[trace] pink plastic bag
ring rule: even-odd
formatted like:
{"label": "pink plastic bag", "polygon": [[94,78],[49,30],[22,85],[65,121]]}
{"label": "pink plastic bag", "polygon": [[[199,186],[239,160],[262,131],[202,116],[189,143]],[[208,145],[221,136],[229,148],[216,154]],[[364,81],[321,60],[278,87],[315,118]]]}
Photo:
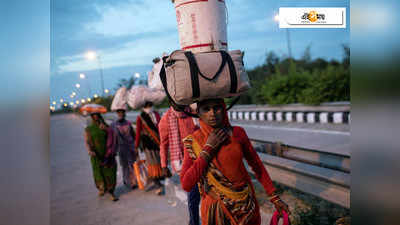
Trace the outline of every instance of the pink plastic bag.
{"label": "pink plastic bag", "polygon": [[[279,212],[277,211],[275,211],[271,219],[270,224],[271,225],[278,225],[279,223],[280,215],[279,217]],[[283,225],[290,225],[290,222],[288,214],[284,211],[282,211],[283,217]]]}

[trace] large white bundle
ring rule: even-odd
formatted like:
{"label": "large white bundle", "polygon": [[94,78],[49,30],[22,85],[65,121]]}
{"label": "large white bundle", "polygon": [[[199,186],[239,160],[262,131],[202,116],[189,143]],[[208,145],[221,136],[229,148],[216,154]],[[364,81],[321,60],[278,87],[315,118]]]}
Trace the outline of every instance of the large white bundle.
{"label": "large white bundle", "polygon": [[118,89],[114,96],[113,101],[111,105],[111,110],[114,111],[119,110],[117,109],[122,109],[127,110],[127,105],[126,107],[127,99],[127,88],[125,87],[120,87],[122,88]]}
{"label": "large white bundle", "polygon": [[174,3],[178,28],[180,45],[182,50],[192,51],[194,53],[205,52],[217,50],[228,50],[227,45],[227,21],[225,1],[221,0],[194,1],[192,0],[175,0]]}
{"label": "large white bundle", "polygon": [[149,88],[159,90],[164,90],[161,80],[159,75],[163,64],[162,57],[167,56],[166,52],[165,54],[164,52],[160,60],[154,64],[152,70],[148,72],[148,82]]}
{"label": "large white bundle", "polygon": [[161,103],[166,96],[164,91],[162,90],[151,89],[151,88],[141,85],[137,85],[139,86],[134,86],[128,91],[127,96],[127,102],[131,108],[136,109],[138,109],[144,106],[145,102],[149,101],[150,102],[154,102],[152,103],[157,104]]}
{"label": "large white bundle", "polygon": [[155,104],[159,104],[163,101],[166,96],[165,91],[163,90],[149,89],[150,92],[145,99],[145,100],[153,102]]}

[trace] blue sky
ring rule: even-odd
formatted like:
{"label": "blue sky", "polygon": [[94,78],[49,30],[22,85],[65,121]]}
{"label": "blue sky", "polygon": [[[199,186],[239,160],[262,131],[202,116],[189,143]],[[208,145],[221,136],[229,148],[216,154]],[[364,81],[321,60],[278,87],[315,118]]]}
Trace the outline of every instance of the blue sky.
{"label": "blue sky", "polygon": [[[74,91],[78,93],[78,97],[88,97],[89,93],[88,89],[90,85],[91,94],[100,93],[100,75],[97,61],[88,61],[83,55],[88,51],[97,51],[101,56],[104,72],[104,78],[105,88],[114,89],[119,79],[131,77],[136,72],[145,75],[151,68],[153,58],[180,48],[174,8],[170,0],[98,0],[92,1],[70,0],[51,1],[51,54],[50,101],[57,100],[61,98],[71,102],[69,95]],[[334,1],[320,0],[309,0],[305,1],[295,0],[226,0],[228,15],[228,37],[229,49],[240,49],[246,52],[244,61],[247,68],[252,68],[263,63],[267,52],[273,51],[282,57],[287,57],[286,31],[279,28],[277,23],[273,19],[280,7],[347,7],[349,17],[349,1],[339,0]],[[349,28],[344,29],[290,29],[292,51],[295,58],[301,57],[306,47],[311,45],[311,54],[313,58],[320,57],[327,59],[341,59],[343,55],[341,44],[349,44],[350,36]],[[79,80],[79,73],[85,73],[89,79],[83,81]],[[81,83],[81,87],[79,91],[73,86],[77,83]]]}

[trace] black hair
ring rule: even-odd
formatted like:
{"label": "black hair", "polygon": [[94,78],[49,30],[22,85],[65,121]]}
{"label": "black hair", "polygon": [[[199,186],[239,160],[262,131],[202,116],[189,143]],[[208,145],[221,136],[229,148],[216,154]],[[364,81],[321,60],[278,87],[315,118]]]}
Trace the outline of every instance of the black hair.
{"label": "black hair", "polygon": [[144,108],[151,107],[153,106],[153,103],[149,101],[146,101],[144,105]]}
{"label": "black hair", "polygon": [[202,105],[210,101],[217,101],[223,103],[224,101],[224,99],[220,98],[215,98],[213,99],[205,99],[201,101],[198,101],[197,104],[197,111],[201,106]]}
{"label": "black hair", "polygon": [[99,113],[92,113],[91,116],[93,119],[93,115],[98,115],[100,122],[107,126],[108,127],[109,126],[105,121],[101,114]]}

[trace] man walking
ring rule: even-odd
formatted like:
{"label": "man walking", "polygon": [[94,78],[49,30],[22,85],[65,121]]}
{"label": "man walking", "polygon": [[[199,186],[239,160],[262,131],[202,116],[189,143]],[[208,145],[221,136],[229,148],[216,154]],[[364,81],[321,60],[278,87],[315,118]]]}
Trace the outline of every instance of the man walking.
{"label": "man walking", "polygon": [[116,111],[119,119],[112,123],[111,127],[113,128],[114,132],[115,147],[117,152],[119,156],[119,161],[122,168],[123,176],[123,181],[124,185],[128,187],[133,189],[137,187],[137,181],[135,176],[134,171],[133,165],[137,157],[137,152],[134,145],[135,135],[130,121],[125,119],[126,115],[126,106],[117,109]]}
{"label": "man walking", "polygon": [[[173,103],[172,105],[162,118],[159,125],[160,141],[160,149],[161,165],[164,176],[168,176],[169,171],[168,168],[168,155],[170,156],[169,159],[172,169],[174,173],[179,175],[182,165],[184,153],[183,150],[183,144],[182,139],[193,132],[198,129],[198,127],[195,122],[193,118],[189,116],[182,112],[178,112],[174,107]],[[188,193],[188,204],[190,219],[189,225],[199,225],[199,210],[200,196],[197,185]]]}

